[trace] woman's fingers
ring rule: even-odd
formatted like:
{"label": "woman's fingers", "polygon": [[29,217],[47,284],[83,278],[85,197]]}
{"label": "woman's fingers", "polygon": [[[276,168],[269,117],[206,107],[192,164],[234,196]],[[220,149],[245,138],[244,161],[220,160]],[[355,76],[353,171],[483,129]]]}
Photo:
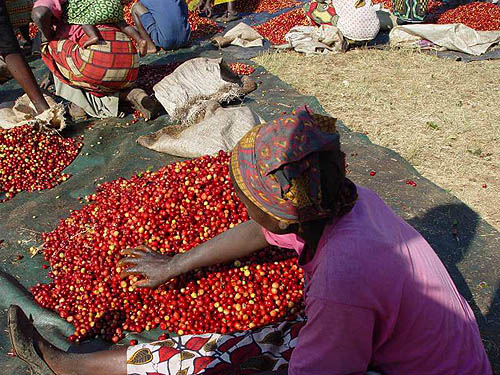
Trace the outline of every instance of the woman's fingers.
{"label": "woman's fingers", "polygon": [[121,251],[121,254],[130,257],[139,257],[145,254],[145,253],[149,253],[150,251],[146,246],[142,245],[135,248],[128,248]]}
{"label": "woman's fingers", "polygon": [[120,278],[122,279],[132,275],[142,275],[144,274],[143,270],[140,269],[140,267],[134,266],[133,267],[129,267],[124,270],[120,273]]}
{"label": "woman's fingers", "polygon": [[155,284],[150,281],[151,280],[147,279],[148,278],[137,281],[134,285],[136,287],[141,287],[152,288],[156,286]]}

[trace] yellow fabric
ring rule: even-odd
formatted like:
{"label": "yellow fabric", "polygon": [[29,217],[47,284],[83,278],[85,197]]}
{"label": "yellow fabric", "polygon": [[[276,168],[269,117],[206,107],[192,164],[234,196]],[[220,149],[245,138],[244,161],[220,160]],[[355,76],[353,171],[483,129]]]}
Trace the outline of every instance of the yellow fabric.
{"label": "yellow fabric", "polygon": [[214,5],[224,4],[226,3],[230,3],[236,0],[214,0]]}

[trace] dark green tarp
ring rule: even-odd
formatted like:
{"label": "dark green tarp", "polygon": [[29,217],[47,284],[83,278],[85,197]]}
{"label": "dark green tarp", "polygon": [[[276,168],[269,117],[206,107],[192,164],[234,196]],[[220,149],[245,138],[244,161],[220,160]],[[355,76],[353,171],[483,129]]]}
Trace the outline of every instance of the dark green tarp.
{"label": "dark green tarp", "polygon": [[[28,373],[21,362],[8,356],[10,345],[5,334],[5,311],[10,304],[17,303],[32,313],[42,332],[63,349],[80,352],[96,350],[107,345],[97,339],[71,348],[65,337],[72,333],[72,327],[54,314],[40,308],[32,302],[26,289],[38,282],[47,282],[47,270],[41,269],[42,259],[40,255],[30,259],[29,248],[40,244],[40,233],[53,230],[60,219],[68,216],[71,209],[78,209],[81,205],[77,198],[94,192],[96,184],[122,177],[126,178],[148,168],[156,169],[178,159],[148,150],[136,144],[137,137],[157,130],[170,123],[167,115],[154,121],[131,124],[131,118],[92,121],[73,125],[62,133],[66,136],[84,135],[84,146],[78,157],[66,170],[72,177],[62,184],[50,190],[32,193],[22,193],[6,203],[0,203],[0,258],[0,324],[2,331],[0,338],[0,360],[3,374],[18,375]],[[475,212],[453,196],[424,178],[394,151],[372,144],[366,136],[351,132],[341,124],[342,144],[348,160],[351,179],[376,191],[390,204],[393,209],[421,232],[440,256],[461,292],[472,306],[480,325],[485,344],[496,372],[500,370],[500,235]],[[303,95],[258,66],[252,77],[261,84],[258,89],[243,100],[267,121],[304,104],[309,105],[313,111],[324,112],[316,98]],[[149,57],[144,62],[165,63],[201,55],[217,58],[221,53],[205,43],[174,54]],[[252,63],[244,59],[252,57],[254,51],[231,47],[224,51],[224,60]],[[14,81],[0,86],[1,101],[18,96],[20,90]],[[32,64],[38,77],[46,70],[39,59]],[[141,340],[156,338],[160,333],[156,331],[137,337]],[[418,186],[413,187],[404,183],[408,179],[414,180]],[[376,170],[376,176],[370,176],[369,170]],[[334,113],[333,116],[342,118],[342,113]],[[19,262],[16,255],[24,256]]]}

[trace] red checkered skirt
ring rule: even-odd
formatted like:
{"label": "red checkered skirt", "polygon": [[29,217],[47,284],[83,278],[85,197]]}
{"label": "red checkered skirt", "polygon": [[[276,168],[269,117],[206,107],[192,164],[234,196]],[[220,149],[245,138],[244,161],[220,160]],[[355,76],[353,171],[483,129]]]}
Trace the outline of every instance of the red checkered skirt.
{"label": "red checkered skirt", "polygon": [[98,27],[103,40],[98,44],[85,48],[80,47],[88,38],[86,35],[79,40],[80,44],[68,39],[56,40],[42,45],[42,57],[49,70],[63,82],[71,86],[86,90],[97,96],[104,96],[133,86],[138,77],[139,57],[137,51],[130,38],[116,28],[108,25],[99,25]]}

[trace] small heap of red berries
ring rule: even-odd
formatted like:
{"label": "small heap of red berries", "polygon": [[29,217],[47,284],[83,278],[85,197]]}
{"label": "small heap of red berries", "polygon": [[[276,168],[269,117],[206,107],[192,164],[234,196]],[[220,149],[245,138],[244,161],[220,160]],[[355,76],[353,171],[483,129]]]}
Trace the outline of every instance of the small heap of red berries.
{"label": "small heap of red berries", "polygon": [[455,8],[447,10],[444,13],[437,15],[436,23],[441,24],[446,24],[461,23],[469,27],[479,31],[495,31],[500,30],[500,6],[492,3],[484,2],[472,2],[467,4],[459,6]]}
{"label": "small heap of red berries", "polygon": [[301,310],[303,274],[296,262],[296,254],[292,251],[270,247],[244,259],[192,271],[156,289],[134,287],[137,275],[120,280],[117,263],[122,257],[120,250],[145,244],[157,252],[169,255],[185,252],[207,240],[248,219],[247,211],[236,195],[228,171],[229,155],[221,151],[217,156],[207,156],[166,166],[156,172],[147,171],[136,175],[127,180],[123,178],[101,185],[96,193],[87,198],[89,203],[62,220],[54,231],[44,234],[43,255],[52,267],[49,276],[54,280],[48,284],[38,284],[31,289],[35,299],[41,306],[55,311],[75,327],[71,342],[97,336],[116,342],[124,337],[125,331],[139,332],[156,328],[180,334],[193,334],[242,330],[269,323],[278,319],[291,318]]}
{"label": "small heap of red berries", "polygon": [[19,192],[24,191],[31,192],[51,188],[68,179],[70,175],[62,172],[79,153],[82,143],[70,138],[64,138],[57,134],[38,130],[28,124],[10,129],[0,129],[0,198],[0,202],[10,199]]}
{"label": "small heap of red berries", "polygon": [[299,8],[287,12],[275,17],[260,25],[254,26],[253,27],[261,36],[269,40],[270,43],[274,45],[280,45],[286,43],[285,36],[294,26],[303,26],[310,25],[310,22],[303,9]]}
{"label": "small heap of red berries", "polygon": [[239,0],[236,4],[237,11],[243,13],[259,13],[266,12],[272,14],[282,9],[289,8],[301,4],[297,1],[293,0]]}

